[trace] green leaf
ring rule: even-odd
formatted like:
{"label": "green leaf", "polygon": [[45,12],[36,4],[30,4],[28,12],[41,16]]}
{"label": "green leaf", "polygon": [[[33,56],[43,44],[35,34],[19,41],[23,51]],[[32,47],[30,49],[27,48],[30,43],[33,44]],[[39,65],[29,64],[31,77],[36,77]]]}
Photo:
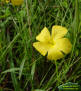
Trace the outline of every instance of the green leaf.
{"label": "green leaf", "polygon": [[5,73],[12,72],[19,71],[19,68],[10,68],[10,69],[3,71],[2,74]]}
{"label": "green leaf", "polygon": [[41,89],[35,89],[37,90],[33,90],[36,91],[46,91]]}
{"label": "green leaf", "polygon": [[32,81],[34,76],[35,70],[36,62],[34,62],[32,66],[31,73]]}
{"label": "green leaf", "polygon": [[19,81],[20,79],[21,78],[24,65],[25,61],[25,58],[24,58],[21,63],[19,73]]}

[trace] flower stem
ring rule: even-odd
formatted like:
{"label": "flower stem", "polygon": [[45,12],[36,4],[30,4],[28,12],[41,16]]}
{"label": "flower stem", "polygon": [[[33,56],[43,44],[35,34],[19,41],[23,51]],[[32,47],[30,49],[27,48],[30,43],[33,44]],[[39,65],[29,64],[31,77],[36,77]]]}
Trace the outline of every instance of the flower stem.
{"label": "flower stem", "polygon": [[58,67],[57,61],[55,61],[56,71],[56,75],[57,79],[56,77],[57,81],[57,85],[59,85],[60,77],[59,79]]}

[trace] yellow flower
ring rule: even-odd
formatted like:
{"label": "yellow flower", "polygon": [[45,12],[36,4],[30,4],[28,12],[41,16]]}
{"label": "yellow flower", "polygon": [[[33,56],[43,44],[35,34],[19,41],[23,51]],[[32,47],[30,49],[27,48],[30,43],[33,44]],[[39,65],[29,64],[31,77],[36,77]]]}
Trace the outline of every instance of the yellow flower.
{"label": "yellow flower", "polygon": [[22,4],[24,0],[11,0],[12,5],[17,6],[18,6]]}
{"label": "yellow flower", "polygon": [[9,3],[10,1],[11,0],[6,0],[6,3]]}
{"label": "yellow flower", "polygon": [[38,40],[38,42],[33,43],[33,47],[35,47],[37,51],[39,51],[44,57],[48,52],[47,58],[50,60],[56,60],[64,57],[64,54],[66,54],[70,53],[72,46],[72,45],[69,40],[68,38],[64,38],[64,37],[67,33],[67,29],[66,28],[61,26],[56,25],[52,27],[52,32],[51,36],[50,33],[46,27],[44,28],[38,36],[36,36],[36,40]]}

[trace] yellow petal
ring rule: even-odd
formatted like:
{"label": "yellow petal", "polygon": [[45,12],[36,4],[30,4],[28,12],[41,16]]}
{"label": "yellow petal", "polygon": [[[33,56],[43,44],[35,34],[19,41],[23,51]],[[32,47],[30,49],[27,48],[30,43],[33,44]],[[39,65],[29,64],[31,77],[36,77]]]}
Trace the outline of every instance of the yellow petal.
{"label": "yellow petal", "polygon": [[55,46],[58,50],[59,48],[59,51],[61,51],[65,53],[66,54],[67,54],[71,51],[72,45],[68,38],[63,38],[55,40],[55,44],[56,42]]}
{"label": "yellow petal", "polygon": [[67,54],[71,51],[72,46],[70,42],[67,38],[63,38],[55,40],[55,45],[48,50],[48,54],[47,58],[50,60],[57,60],[64,57],[63,51],[66,55]]}
{"label": "yellow petal", "polygon": [[11,0],[6,0],[6,3],[9,3],[10,1]]}
{"label": "yellow petal", "polygon": [[24,0],[11,0],[12,5],[18,6],[22,4]]}
{"label": "yellow petal", "polygon": [[45,27],[37,37],[36,35],[36,40],[40,41],[41,42],[48,42],[50,39],[50,33],[46,27]]}
{"label": "yellow petal", "polygon": [[57,48],[53,46],[53,47],[49,49],[47,59],[52,60],[56,60],[64,57],[65,56],[61,53],[63,52],[60,52]]}
{"label": "yellow petal", "polygon": [[66,28],[61,26],[56,25],[52,27],[52,38],[56,39],[61,38],[65,36],[67,32],[67,29]]}
{"label": "yellow petal", "polygon": [[52,45],[48,43],[39,42],[35,42],[34,44],[33,42],[33,47],[35,47],[37,51],[38,51],[44,56],[45,56],[47,52],[49,49],[49,47],[50,49]]}

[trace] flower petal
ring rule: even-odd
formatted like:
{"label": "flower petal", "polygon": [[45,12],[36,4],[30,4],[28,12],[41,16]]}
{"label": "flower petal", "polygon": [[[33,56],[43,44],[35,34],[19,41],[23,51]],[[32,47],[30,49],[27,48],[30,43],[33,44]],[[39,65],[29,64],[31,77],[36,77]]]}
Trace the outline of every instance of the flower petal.
{"label": "flower petal", "polygon": [[52,27],[52,38],[56,39],[61,38],[65,36],[67,32],[67,29],[66,28],[61,26],[56,25]]}
{"label": "flower petal", "polygon": [[11,0],[6,0],[6,3],[9,3],[10,1]]}
{"label": "flower petal", "polygon": [[55,40],[55,45],[48,50],[48,54],[47,58],[50,60],[56,60],[64,57],[63,51],[66,55],[67,54],[71,51],[72,46],[70,42],[67,38],[63,38]]}
{"label": "flower petal", "polygon": [[41,42],[48,42],[50,39],[50,33],[46,27],[41,31],[41,33],[36,37],[36,41],[37,40]]}
{"label": "flower petal", "polygon": [[58,39],[54,42],[57,43],[55,45],[59,50],[60,51],[65,52],[63,53],[67,54],[71,51],[72,45],[69,40],[68,38],[60,38],[62,39]]}
{"label": "flower petal", "polygon": [[52,60],[56,60],[64,57],[63,53],[60,51],[54,46],[55,47],[53,47],[49,49],[47,59]]}
{"label": "flower petal", "polygon": [[39,42],[35,42],[34,44],[33,42],[33,47],[35,47],[37,51],[38,51],[44,56],[45,56],[47,52],[49,49],[49,47],[50,49],[52,45],[48,43]]}

